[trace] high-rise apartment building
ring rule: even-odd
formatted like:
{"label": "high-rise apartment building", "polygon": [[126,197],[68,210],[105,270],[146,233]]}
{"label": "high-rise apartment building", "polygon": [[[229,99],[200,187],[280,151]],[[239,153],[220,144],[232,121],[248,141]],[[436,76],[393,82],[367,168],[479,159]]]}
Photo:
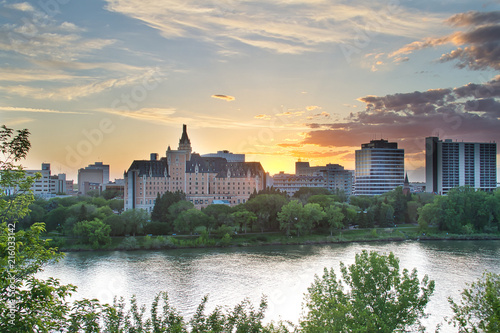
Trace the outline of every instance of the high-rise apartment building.
{"label": "high-rise apartment building", "polygon": [[466,142],[454,142],[449,139],[443,141],[436,137],[427,137],[425,142],[426,146],[426,191],[430,193],[445,194],[452,188],[460,186],[468,186],[486,191],[491,191],[497,188],[497,167],[496,162],[497,148],[496,143],[492,142],[488,143]]}
{"label": "high-rise apartment building", "polygon": [[399,186],[403,186],[405,180],[404,169],[404,149],[398,149],[397,143],[381,139],[382,140],[372,140],[368,143],[362,144],[361,149],[355,151],[355,195],[379,195],[392,190]]}
{"label": "high-rise apartment building", "polygon": [[186,199],[194,204],[196,208],[201,208],[216,202],[228,202],[231,206],[246,202],[253,192],[265,189],[265,172],[259,162],[230,162],[221,157],[204,157],[192,152],[191,143],[187,133],[187,128],[184,124],[182,136],[179,141],[178,150],[173,150],[168,146],[165,157],[159,158],[158,153],[152,153],[149,160],[134,160],[124,176],[125,180],[124,193],[125,209],[139,208],[152,211],[158,194],[162,195],[166,192],[183,191],[186,195]]}

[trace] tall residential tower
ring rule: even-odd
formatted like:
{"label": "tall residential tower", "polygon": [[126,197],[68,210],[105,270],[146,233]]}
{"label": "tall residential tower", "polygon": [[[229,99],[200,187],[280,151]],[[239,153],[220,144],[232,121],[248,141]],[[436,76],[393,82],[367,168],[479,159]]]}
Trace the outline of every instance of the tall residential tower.
{"label": "tall residential tower", "polygon": [[449,139],[443,141],[436,137],[426,137],[426,191],[430,193],[445,194],[453,187],[464,186],[468,186],[486,191],[491,191],[496,189],[497,185],[497,167],[496,162],[497,148],[496,143],[453,142]]}

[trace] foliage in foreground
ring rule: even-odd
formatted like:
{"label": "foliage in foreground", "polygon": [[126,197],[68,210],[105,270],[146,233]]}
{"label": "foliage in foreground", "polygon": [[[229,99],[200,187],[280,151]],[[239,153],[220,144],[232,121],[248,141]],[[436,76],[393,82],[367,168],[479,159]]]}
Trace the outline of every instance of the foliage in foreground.
{"label": "foliage in foreground", "polygon": [[333,269],[325,269],[322,278],[316,277],[306,296],[306,303],[307,313],[300,323],[303,332],[385,332],[404,331],[420,327],[419,319],[425,317],[425,308],[434,290],[435,283],[426,276],[420,282],[415,268],[411,273],[405,269],[400,273],[399,261],[392,252],[387,256],[372,252],[364,251],[356,255],[355,263],[348,267],[341,263],[342,278],[338,280]]}
{"label": "foliage in foreground", "polygon": [[454,315],[449,322],[459,328],[459,332],[500,332],[500,275],[491,273],[484,273],[482,278],[471,284],[467,288],[462,291],[460,303],[456,303],[453,299],[449,299]]}

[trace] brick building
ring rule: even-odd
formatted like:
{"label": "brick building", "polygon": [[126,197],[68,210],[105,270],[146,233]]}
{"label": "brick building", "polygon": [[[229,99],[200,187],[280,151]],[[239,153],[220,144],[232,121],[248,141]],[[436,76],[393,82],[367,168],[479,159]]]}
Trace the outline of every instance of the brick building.
{"label": "brick building", "polygon": [[152,211],[158,194],[162,194],[168,191],[172,192],[181,191],[186,194],[186,199],[194,204],[196,208],[202,208],[212,204],[214,200],[223,200],[231,205],[235,205],[246,202],[253,191],[265,189],[265,174],[264,170],[259,162],[229,162],[223,157],[204,157],[192,152],[191,143],[187,133],[187,126],[184,124],[182,136],[179,141],[178,150],[172,150],[169,145],[166,152],[166,156],[161,158],[155,153],[151,154],[149,160],[135,160],[124,174],[125,183],[124,190],[125,209],[140,208]]}

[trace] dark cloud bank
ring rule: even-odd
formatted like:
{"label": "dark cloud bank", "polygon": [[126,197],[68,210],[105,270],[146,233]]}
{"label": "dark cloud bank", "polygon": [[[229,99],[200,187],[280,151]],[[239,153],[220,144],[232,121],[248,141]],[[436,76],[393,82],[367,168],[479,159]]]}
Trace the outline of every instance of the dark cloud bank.
{"label": "dark cloud bank", "polygon": [[[424,150],[424,137],[431,136],[471,141],[487,141],[500,139],[500,74],[491,80],[485,83],[471,83],[455,88],[437,89],[407,93],[399,93],[383,96],[366,96],[358,99],[366,104],[365,110],[351,115],[342,123],[323,124],[315,123],[307,124],[312,130],[307,135],[301,144],[312,144],[329,147],[334,146],[358,146],[376,135],[396,141],[410,154]],[[468,27],[467,31],[456,32],[451,35],[437,38],[431,38],[409,44],[392,54],[407,54],[423,48],[450,43],[461,46],[443,55],[440,61],[456,61],[458,67],[473,70],[492,70],[496,71],[500,69],[500,12],[468,12],[455,15],[447,20],[448,24],[458,27]]]}

